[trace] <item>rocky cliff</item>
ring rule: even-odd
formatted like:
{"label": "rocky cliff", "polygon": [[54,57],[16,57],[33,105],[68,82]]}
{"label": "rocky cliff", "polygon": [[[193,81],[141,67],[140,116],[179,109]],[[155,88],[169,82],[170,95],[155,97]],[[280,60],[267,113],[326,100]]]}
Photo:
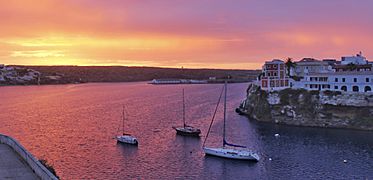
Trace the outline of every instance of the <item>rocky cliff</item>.
{"label": "rocky cliff", "polygon": [[250,117],[260,121],[272,122],[280,124],[321,127],[348,128],[369,130],[373,130],[373,94],[355,93],[345,94],[345,93],[330,91],[321,92],[317,91],[309,91],[301,89],[287,89],[277,92],[266,92],[261,90],[258,86],[251,84],[247,90],[247,98],[245,99],[237,110],[239,113],[248,115]]}

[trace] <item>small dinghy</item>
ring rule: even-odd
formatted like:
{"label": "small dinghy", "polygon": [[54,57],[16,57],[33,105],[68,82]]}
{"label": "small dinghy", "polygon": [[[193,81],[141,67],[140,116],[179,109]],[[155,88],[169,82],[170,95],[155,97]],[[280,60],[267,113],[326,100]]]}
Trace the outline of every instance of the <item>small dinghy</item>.
{"label": "small dinghy", "polygon": [[125,113],[125,108],[123,105],[122,120],[122,135],[116,136],[117,142],[129,144],[136,145],[138,145],[138,141],[135,137],[130,134],[124,132]]}

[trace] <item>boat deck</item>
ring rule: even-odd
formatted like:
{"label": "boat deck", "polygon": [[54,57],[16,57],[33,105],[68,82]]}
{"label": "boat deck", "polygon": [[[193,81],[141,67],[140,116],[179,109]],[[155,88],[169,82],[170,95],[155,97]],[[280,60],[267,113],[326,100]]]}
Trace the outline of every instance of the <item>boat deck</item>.
{"label": "boat deck", "polygon": [[40,178],[32,171],[32,169],[23,160],[12,148],[5,144],[0,143],[0,179],[7,179],[28,180],[35,180]]}

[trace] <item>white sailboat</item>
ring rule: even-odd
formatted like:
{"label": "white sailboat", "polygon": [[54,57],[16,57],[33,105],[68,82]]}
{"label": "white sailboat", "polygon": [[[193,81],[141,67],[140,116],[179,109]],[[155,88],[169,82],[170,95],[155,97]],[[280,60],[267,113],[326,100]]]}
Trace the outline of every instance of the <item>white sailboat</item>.
{"label": "white sailboat", "polygon": [[184,88],[182,92],[183,98],[183,126],[179,127],[172,127],[176,130],[177,134],[187,136],[198,136],[199,138],[199,134],[201,133],[201,130],[197,128],[190,126],[186,124],[185,115],[185,103],[184,92]]}
{"label": "white sailboat", "polygon": [[[220,157],[232,159],[244,160],[248,160],[259,161],[260,158],[258,154],[253,151],[248,149],[244,146],[239,145],[231,144],[226,141],[226,132],[225,128],[226,124],[226,105],[227,87],[227,83],[225,82],[224,88],[221,93],[219,99],[218,103],[216,107],[214,115],[211,123],[205,140],[203,144],[203,149],[206,155],[210,155]],[[207,138],[217,110],[220,102],[221,97],[223,90],[224,92],[224,113],[223,134],[223,147],[206,147],[205,144]]]}
{"label": "white sailboat", "polygon": [[134,145],[138,145],[138,141],[135,137],[130,134],[124,132],[124,128],[125,114],[125,108],[123,105],[122,120],[122,135],[116,136],[117,142],[130,144]]}

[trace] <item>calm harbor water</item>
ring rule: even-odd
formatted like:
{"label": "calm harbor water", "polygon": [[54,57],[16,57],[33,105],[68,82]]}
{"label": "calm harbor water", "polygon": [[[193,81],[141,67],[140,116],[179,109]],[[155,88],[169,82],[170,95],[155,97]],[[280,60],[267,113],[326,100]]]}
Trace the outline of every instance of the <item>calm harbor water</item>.
{"label": "calm harbor water", "polygon": [[[237,115],[234,110],[245,96],[245,92],[248,84],[232,84],[228,86],[228,104],[227,139],[232,142],[248,146],[261,154],[261,160],[257,163],[242,161],[236,161],[205,156],[201,149],[204,137],[195,138],[177,136],[172,126],[182,125],[182,88],[185,89],[187,123],[199,128],[205,136],[222,84],[198,85],[174,85],[156,86],[143,83],[98,83],[96,84],[0,87],[0,132],[14,137],[37,157],[45,159],[52,163],[61,179],[258,179],[373,179],[373,132],[333,129],[305,128],[282,126],[251,121],[245,117]],[[125,126],[127,131],[138,137],[139,147],[117,144],[113,137],[120,132],[122,104],[126,105],[129,116]],[[221,146],[222,108],[220,109],[207,143],[211,146]],[[277,132],[281,137],[274,137]]]}

